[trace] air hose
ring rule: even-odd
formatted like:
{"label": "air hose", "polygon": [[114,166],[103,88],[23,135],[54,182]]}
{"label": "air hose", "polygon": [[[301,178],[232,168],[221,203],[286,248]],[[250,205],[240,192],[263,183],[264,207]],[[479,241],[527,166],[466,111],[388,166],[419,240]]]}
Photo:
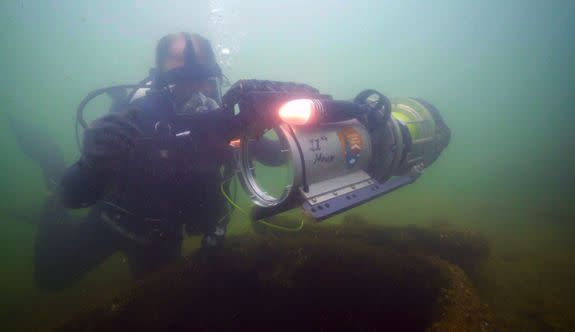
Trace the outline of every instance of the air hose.
{"label": "air hose", "polygon": [[91,92],[81,101],[76,110],[75,136],[77,145],[81,151],[81,143],[79,135],[79,126],[85,129],[89,126],[88,125],[84,118],[84,110],[86,106],[90,101],[99,96],[110,91],[121,89],[134,89],[134,91],[140,88],[149,88],[150,86],[143,83],[138,84],[133,84],[119,85],[107,87],[95,90]]}

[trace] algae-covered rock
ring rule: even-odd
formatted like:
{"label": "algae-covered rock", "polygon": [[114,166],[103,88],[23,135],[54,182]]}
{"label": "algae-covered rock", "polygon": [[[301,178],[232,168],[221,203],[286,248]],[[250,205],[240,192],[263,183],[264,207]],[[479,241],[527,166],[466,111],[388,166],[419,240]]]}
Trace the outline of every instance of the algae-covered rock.
{"label": "algae-covered rock", "polygon": [[433,227],[427,228],[419,226],[396,227],[390,226],[376,226],[367,222],[363,217],[356,215],[347,215],[343,226],[345,229],[344,233],[346,237],[354,236],[363,241],[376,245],[390,248],[407,253],[417,253],[427,255],[437,255],[443,259],[460,267],[468,273],[474,273],[477,265],[489,256],[489,247],[486,238],[477,232],[465,231],[455,229],[446,222],[434,223]]}
{"label": "algae-covered rock", "polygon": [[117,298],[113,303],[79,314],[56,331],[84,331],[150,329],[170,329],[174,331],[255,330],[281,331],[308,330],[326,331],[337,330],[372,331],[380,330],[425,331],[485,331],[490,329],[489,313],[480,303],[473,288],[462,270],[433,254],[425,255],[413,250],[398,250],[398,246],[385,246],[378,242],[390,243],[377,238],[378,227],[365,225],[369,232],[361,236],[360,226],[345,225],[336,227],[308,227],[305,231],[289,236],[250,236],[246,235],[230,237],[222,248],[214,252],[198,252],[176,265],[136,285],[133,289]]}
{"label": "algae-covered rock", "polygon": [[[362,216],[355,214],[351,214],[344,217],[344,222],[340,225],[321,224],[313,226],[307,226],[299,233],[287,232],[281,232],[258,224],[254,224],[260,234],[284,238],[289,237],[301,238],[303,236],[310,236],[320,241],[330,242],[336,239],[344,239],[357,241],[395,252],[406,254],[419,254],[427,256],[437,255],[443,259],[460,267],[469,274],[473,274],[478,264],[488,257],[489,249],[486,238],[475,232],[457,230],[446,222],[434,222],[432,227],[410,226],[381,226]],[[285,225],[296,225],[298,221],[285,218],[275,218],[273,222]]]}

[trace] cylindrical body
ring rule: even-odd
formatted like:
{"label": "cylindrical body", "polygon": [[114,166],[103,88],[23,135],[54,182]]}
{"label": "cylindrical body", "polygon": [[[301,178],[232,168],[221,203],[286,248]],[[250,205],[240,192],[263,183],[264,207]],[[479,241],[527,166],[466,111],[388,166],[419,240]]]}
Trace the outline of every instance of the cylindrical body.
{"label": "cylindrical body", "polygon": [[407,129],[409,137],[405,145],[406,150],[400,168],[397,172],[402,172],[416,165],[420,164],[424,167],[428,167],[439,155],[449,142],[450,131],[445,124],[441,116],[434,106],[422,99],[414,98],[392,98],[392,119],[400,123],[400,125]]}
{"label": "cylindrical body", "polygon": [[391,99],[392,107],[392,118],[401,122],[406,126],[412,139],[412,144],[417,145],[421,145],[432,140],[435,132],[436,127],[433,118],[427,109],[413,99],[405,98],[396,98]]}
{"label": "cylindrical body", "polygon": [[359,170],[367,168],[371,159],[371,140],[369,134],[362,124],[356,120],[350,120],[341,122],[324,124],[312,127],[304,126],[294,126],[293,130],[301,146],[304,163],[305,175],[308,183],[315,183],[334,178]]}

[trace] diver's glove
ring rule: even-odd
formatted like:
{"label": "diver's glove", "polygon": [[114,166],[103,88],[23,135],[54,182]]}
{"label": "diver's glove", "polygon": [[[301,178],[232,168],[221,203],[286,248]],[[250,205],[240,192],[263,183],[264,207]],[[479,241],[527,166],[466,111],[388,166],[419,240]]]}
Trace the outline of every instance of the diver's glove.
{"label": "diver's glove", "polygon": [[135,123],[136,110],[131,111],[106,115],[94,122],[91,127],[86,130],[84,134],[84,142],[82,160],[91,168],[100,171],[116,171],[133,151],[139,138],[143,135]]}

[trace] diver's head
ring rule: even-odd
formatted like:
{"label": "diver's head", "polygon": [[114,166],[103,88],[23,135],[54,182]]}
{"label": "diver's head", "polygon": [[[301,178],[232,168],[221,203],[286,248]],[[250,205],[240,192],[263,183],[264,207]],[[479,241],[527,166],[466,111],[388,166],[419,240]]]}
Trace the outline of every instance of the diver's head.
{"label": "diver's head", "polygon": [[200,92],[205,96],[211,98],[219,104],[221,100],[221,82],[223,76],[210,43],[207,39],[197,34],[181,33],[165,35],[159,40],[156,50],[156,61],[157,75],[154,83],[158,87],[172,86],[173,95],[177,104],[185,103],[195,94]]}

